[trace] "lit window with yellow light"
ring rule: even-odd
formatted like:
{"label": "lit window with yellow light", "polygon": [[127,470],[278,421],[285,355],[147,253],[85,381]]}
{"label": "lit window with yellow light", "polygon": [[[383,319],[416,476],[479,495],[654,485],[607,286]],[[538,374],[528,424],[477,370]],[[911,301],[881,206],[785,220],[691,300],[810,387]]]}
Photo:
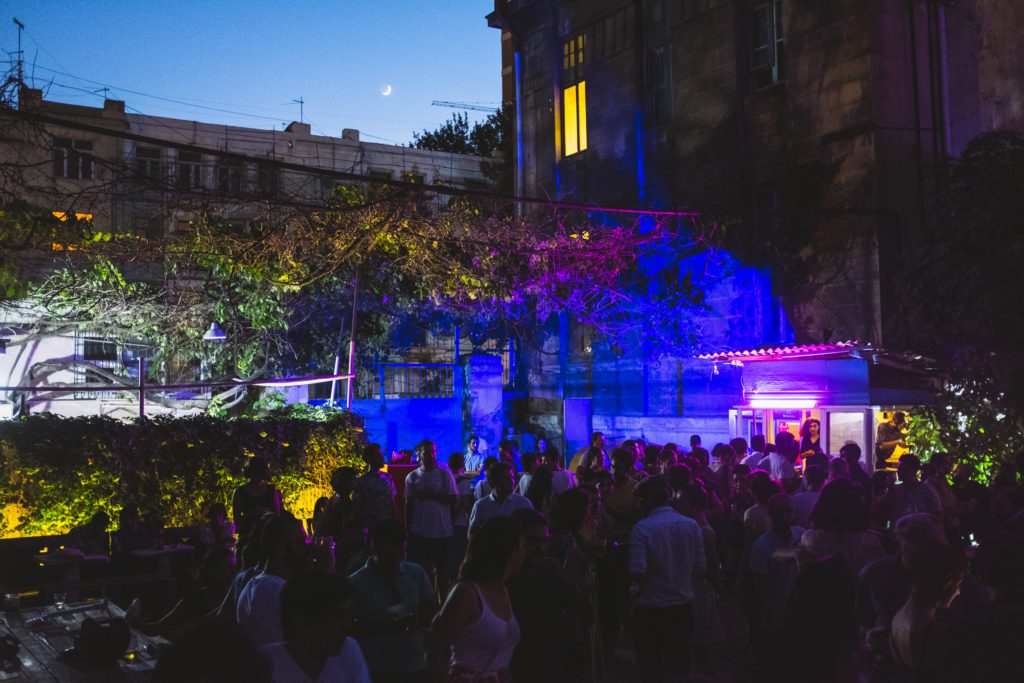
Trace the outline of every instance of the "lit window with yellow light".
{"label": "lit window with yellow light", "polygon": [[556,145],[560,142],[563,156],[568,157],[587,149],[587,116],[586,83],[584,75],[587,47],[586,34],[582,33],[563,41],[562,81],[563,85],[562,96],[561,125],[556,133]]}
{"label": "lit window with yellow light", "polygon": [[564,152],[566,157],[587,149],[587,116],[586,93],[586,82],[583,81],[563,89]]}
{"label": "lit window with yellow light", "polygon": [[[67,212],[61,211],[53,211],[51,215],[62,222],[66,222],[71,219]],[[76,213],[74,215],[74,220],[91,222],[93,219],[93,214],[89,213]]]}

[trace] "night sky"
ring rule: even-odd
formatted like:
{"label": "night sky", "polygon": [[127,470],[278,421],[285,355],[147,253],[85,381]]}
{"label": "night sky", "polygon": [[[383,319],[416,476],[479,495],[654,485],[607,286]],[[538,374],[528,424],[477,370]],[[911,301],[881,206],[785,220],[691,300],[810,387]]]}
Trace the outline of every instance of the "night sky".
{"label": "night sky", "polygon": [[[48,89],[49,99],[96,106],[101,103],[104,86],[110,86],[109,97],[127,100],[128,111],[269,129],[299,118],[299,105],[290,101],[304,98],[305,119],[317,134],[339,135],[342,128],[358,128],[369,141],[410,142],[412,131],[435,127],[450,116],[451,110],[430,106],[433,99],[498,105],[500,98],[500,33],[487,27],[484,16],[493,9],[493,0],[448,0],[439,3],[416,0],[324,0],[291,3],[230,0],[147,0],[140,2],[109,0],[0,0],[0,46],[12,60],[18,44],[14,16],[27,25],[23,40],[27,81]],[[209,107],[204,109],[132,93],[128,90]],[[381,96],[389,83],[393,94]],[[470,112],[474,119],[487,114]]]}

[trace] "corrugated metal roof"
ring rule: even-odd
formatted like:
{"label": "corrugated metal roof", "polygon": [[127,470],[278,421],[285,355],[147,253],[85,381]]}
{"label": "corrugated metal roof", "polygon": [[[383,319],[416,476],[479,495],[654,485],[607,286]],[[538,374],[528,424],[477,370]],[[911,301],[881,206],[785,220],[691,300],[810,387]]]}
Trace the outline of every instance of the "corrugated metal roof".
{"label": "corrugated metal roof", "polygon": [[873,350],[870,345],[860,345],[856,340],[846,340],[832,343],[767,347],[702,354],[698,358],[707,360],[720,361],[757,361],[766,360],[793,359],[810,356],[837,355],[851,355],[852,351],[863,349],[868,350]]}

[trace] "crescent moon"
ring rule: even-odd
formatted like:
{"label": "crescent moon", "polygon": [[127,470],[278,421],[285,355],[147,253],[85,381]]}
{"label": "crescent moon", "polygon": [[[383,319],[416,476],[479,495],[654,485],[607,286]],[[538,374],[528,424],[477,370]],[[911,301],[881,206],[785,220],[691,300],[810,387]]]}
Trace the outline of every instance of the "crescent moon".
{"label": "crescent moon", "polygon": [[390,84],[385,84],[381,90],[381,95],[386,97],[392,95],[393,89]]}

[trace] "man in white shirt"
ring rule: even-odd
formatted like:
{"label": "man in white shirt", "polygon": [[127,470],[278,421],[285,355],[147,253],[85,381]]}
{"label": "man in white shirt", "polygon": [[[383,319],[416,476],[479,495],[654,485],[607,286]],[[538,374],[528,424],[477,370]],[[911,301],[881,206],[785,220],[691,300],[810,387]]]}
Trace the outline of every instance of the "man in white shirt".
{"label": "man in white shirt", "polygon": [[756,434],[751,437],[750,447],[751,451],[749,455],[741,459],[740,463],[748,466],[750,471],[754,471],[766,456],[766,440],[763,434]]}
{"label": "man in white shirt", "polygon": [[406,500],[405,521],[409,536],[409,560],[418,564],[430,575],[435,574],[436,588],[441,600],[447,596],[449,585],[449,547],[453,534],[452,511],[457,502],[458,489],[451,471],[438,467],[436,444],[428,439],[418,446],[421,466],[406,477],[404,495]]}
{"label": "man in white shirt", "polygon": [[491,518],[501,516],[511,516],[514,511],[520,509],[532,509],[532,504],[527,497],[513,493],[514,481],[510,465],[504,462],[500,462],[491,466],[487,472],[487,480],[491,488],[490,493],[475,503],[470,517],[469,532],[470,536]]}
{"label": "man in white shirt", "polygon": [[671,493],[667,479],[659,474],[641,482],[634,491],[645,517],[634,525],[631,533],[629,568],[633,583],[635,648],[636,659],[644,680],[659,680],[664,676],[684,677],[690,666],[689,641],[693,633],[694,619],[692,604],[694,597],[693,577],[707,569],[701,529],[697,522],[680,514],[668,505]]}
{"label": "man in white shirt", "polygon": [[264,527],[261,538],[261,543],[267,558],[266,570],[251,579],[240,592],[236,609],[237,620],[256,647],[283,640],[280,616],[280,595],[288,579],[308,569],[311,565],[309,549],[301,522],[292,517],[281,516],[269,520]]}
{"label": "man in white shirt", "polygon": [[337,681],[357,683],[371,683],[368,668],[359,646],[349,635],[352,631],[353,588],[350,582],[337,574],[322,572],[307,572],[291,578],[282,590],[280,598],[280,618],[284,641],[265,646],[262,650],[273,665],[272,679],[274,683],[327,683]]}
{"label": "man in white shirt", "polygon": [[776,438],[776,451],[761,461],[758,468],[769,472],[772,479],[779,482],[796,476],[793,464],[796,458],[799,447],[794,438],[789,432],[780,432]]}
{"label": "man in white shirt", "polygon": [[464,462],[464,466],[467,474],[474,478],[482,472],[485,455],[485,446],[481,439],[474,433],[468,439]]}

